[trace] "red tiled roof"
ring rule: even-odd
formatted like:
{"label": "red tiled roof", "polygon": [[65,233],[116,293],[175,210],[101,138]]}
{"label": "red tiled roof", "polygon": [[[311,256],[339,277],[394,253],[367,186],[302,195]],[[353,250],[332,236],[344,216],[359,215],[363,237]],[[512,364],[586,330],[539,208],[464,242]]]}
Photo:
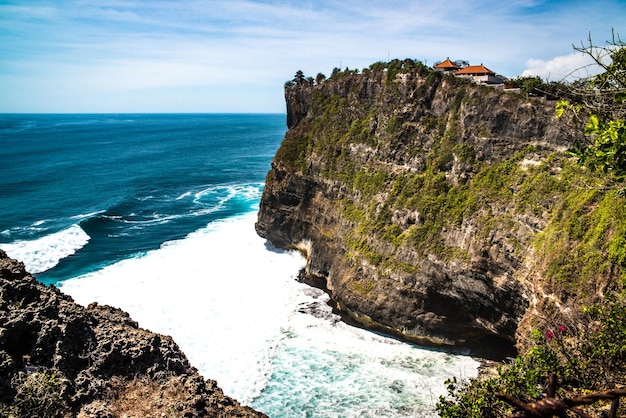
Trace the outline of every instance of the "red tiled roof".
{"label": "red tiled roof", "polygon": [[459,70],[454,74],[461,75],[484,75],[486,74],[495,75],[495,73],[487,68],[485,67],[481,64],[482,65],[472,65]]}
{"label": "red tiled roof", "polygon": [[449,60],[449,58],[444,61],[434,66],[433,68],[438,69],[456,69],[460,68],[459,66]]}

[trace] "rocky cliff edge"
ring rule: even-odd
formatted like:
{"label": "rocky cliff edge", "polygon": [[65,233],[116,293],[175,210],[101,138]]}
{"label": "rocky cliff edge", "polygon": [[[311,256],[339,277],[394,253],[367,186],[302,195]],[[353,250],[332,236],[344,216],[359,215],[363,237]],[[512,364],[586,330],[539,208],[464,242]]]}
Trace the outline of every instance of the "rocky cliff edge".
{"label": "rocky cliff edge", "polygon": [[[567,283],[551,268],[567,256],[571,240],[557,252],[554,245],[562,217],[576,204],[568,193],[585,176],[564,152],[579,132],[554,116],[554,104],[479,85],[431,70],[409,59],[383,69],[371,67],[362,72],[344,71],[317,85],[288,84],[285,91],[288,131],[272,163],[260,205],[256,231],[278,247],[300,249],[308,259],[305,275],[310,282],[327,288],[339,307],[362,325],[420,343],[473,348],[477,354],[498,356],[514,354],[520,324],[529,323],[530,314],[540,315],[541,307],[550,301],[562,306],[581,295],[598,295],[616,283],[615,265],[582,278],[573,267]],[[592,199],[579,204],[585,213],[594,211]]]}
{"label": "rocky cliff edge", "polygon": [[44,286],[25,270],[23,263],[9,258],[0,249],[0,416],[68,416],[91,417],[148,416],[187,417],[203,416],[218,417],[258,417],[265,416],[224,395],[215,381],[203,379],[191,365],[172,338],[142,329],[124,312],[115,308],[94,304],[84,307],[75,304],[72,299],[55,288]]}

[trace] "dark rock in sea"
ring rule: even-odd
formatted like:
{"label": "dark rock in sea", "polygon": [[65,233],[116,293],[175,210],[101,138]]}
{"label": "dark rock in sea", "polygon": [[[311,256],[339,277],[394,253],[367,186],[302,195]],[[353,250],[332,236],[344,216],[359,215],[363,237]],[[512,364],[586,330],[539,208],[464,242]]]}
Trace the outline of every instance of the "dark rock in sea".
{"label": "dark rock in sea", "polygon": [[24,264],[8,257],[0,249],[0,416],[70,416],[89,417],[147,416],[190,417],[200,416],[217,417],[260,417],[265,415],[251,409],[224,395],[215,381],[203,379],[171,337],[157,334],[143,329],[124,312],[115,308],[94,303],[86,307],[79,306],[69,297],[56,288],[43,285],[25,270]]}

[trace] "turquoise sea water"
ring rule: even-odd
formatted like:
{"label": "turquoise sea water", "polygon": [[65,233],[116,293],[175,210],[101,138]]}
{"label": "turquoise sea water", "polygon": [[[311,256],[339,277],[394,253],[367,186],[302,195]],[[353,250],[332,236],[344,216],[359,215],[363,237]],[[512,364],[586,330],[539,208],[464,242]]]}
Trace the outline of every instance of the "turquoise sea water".
{"label": "turquoise sea water", "polygon": [[216,379],[226,393],[274,417],[430,416],[446,377],[476,375],[477,362],[467,357],[426,350],[343,324],[329,309],[325,293],[299,283],[294,279],[304,262],[299,255],[275,250],[254,233],[254,223],[265,176],[285,132],[285,115],[0,115],[0,248],[24,262],[41,282],[56,284],[82,304],[98,301],[126,309],[143,327],[173,336],[204,377]]}
{"label": "turquoise sea water", "polygon": [[[260,191],[271,159],[284,133],[284,115],[67,115],[17,116],[5,115],[0,118],[0,138],[2,161],[0,169],[2,207],[0,211],[0,242],[33,241],[57,232],[56,252],[45,257],[40,253],[33,268],[46,283],[62,280],[158,247],[164,242],[181,238],[212,221],[251,211]],[[62,255],[74,251],[73,256],[65,259]]]}

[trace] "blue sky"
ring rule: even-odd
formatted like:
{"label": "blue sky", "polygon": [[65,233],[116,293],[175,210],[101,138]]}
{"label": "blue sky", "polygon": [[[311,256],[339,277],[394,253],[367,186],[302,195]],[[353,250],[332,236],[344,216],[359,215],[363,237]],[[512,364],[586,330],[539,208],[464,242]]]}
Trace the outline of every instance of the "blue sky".
{"label": "blue sky", "polygon": [[375,62],[396,58],[414,58],[431,65],[446,58],[467,60],[472,64],[483,64],[495,72],[511,77],[523,74],[536,74],[556,81],[585,62],[573,52],[572,46],[586,40],[590,32],[595,42],[602,44],[610,37],[612,28],[626,36],[626,0],[568,1],[513,0],[508,1],[462,0],[299,0],[238,0],[224,1],[202,0],[100,0],[14,1],[0,0],[0,112],[284,112],[283,84],[299,69],[313,78],[319,72],[329,75],[334,67],[364,68]]}

